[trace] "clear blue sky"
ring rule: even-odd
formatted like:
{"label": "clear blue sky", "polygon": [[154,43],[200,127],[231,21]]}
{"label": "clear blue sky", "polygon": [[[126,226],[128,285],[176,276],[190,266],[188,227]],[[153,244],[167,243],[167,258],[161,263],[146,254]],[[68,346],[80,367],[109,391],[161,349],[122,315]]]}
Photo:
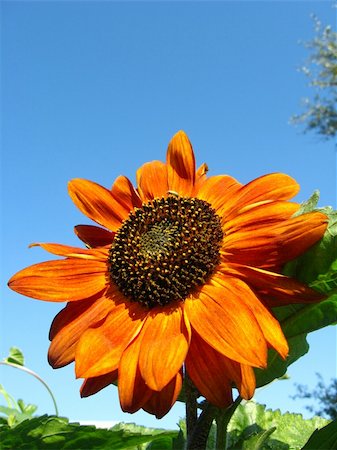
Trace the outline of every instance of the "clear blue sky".
{"label": "clear blue sky", "polygon": [[[335,204],[336,188],[336,164],[333,143],[320,141],[315,135],[305,135],[288,123],[290,116],[301,111],[300,99],[311,92],[298,68],[304,61],[308,52],[297,42],[313,38],[313,24],[309,14],[316,13],[323,22],[333,24],[335,12],[330,1],[240,2],[96,2],[2,1],[2,177],[1,359],[12,345],[20,347],[26,356],[26,363],[48,382],[56,396],[61,413],[71,419],[132,421],[150,426],[173,427],[184,412],[182,405],[177,405],[161,422],[142,412],[133,415],[123,414],[119,406],[116,388],[111,387],[88,399],[79,399],[80,381],[75,381],[73,365],[55,371],[47,364],[48,332],[52,319],[63,306],[24,298],[5,287],[9,277],[27,265],[49,259],[49,255],[40,249],[27,249],[31,242],[52,242],[80,245],[73,232],[73,225],[89,222],[73,205],[67,193],[67,181],[76,177],[87,178],[109,187],[118,175],[124,174],[134,180],[136,169],[145,161],[164,158],[168,141],[177,130],[184,129],[193,143],[198,163],[208,162],[211,174],[227,173],[244,182],[268,172],[281,171],[294,176],[302,186],[298,201],[308,198],[316,187],[321,190],[321,205]],[[321,372],[327,381],[336,374],[336,333],[332,326],[310,337],[311,352],[288,370],[291,380],[275,383],[258,392],[256,398],[270,407],[303,412],[303,404],[288,397],[295,393],[294,382],[315,386],[315,372]],[[44,389],[33,379],[11,368],[1,368],[1,382],[13,396],[38,405],[40,413],[53,413],[52,403]]]}

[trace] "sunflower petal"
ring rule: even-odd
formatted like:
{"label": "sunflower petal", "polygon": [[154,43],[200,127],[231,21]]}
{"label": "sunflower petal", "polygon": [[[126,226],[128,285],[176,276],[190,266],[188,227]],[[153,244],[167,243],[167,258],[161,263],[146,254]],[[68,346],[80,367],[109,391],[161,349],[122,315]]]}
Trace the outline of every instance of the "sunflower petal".
{"label": "sunflower petal", "polygon": [[128,178],[124,176],[119,176],[115,181],[112,187],[111,192],[116,201],[121,204],[128,213],[136,207],[141,207],[142,201],[137,192]]}
{"label": "sunflower petal", "polygon": [[297,280],[278,273],[276,273],[253,267],[233,263],[229,264],[224,264],[219,266],[219,271],[228,276],[235,276],[241,278],[247,284],[253,288],[265,294],[271,301],[276,300],[282,300],[280,304],[297,303],[310,303],[319,301],[325,298],[322,294],[310,288]]}
{"label": "sunflower petal", "polygon": [[186,326],[182,309],[178,303],[175,307],[174,305],[153,308],[150,312],[147,318],[141,333],[142,341],[139,359],[139,366],[141,374],[147,385],[154,391],[160,391],[171,381],[181,368],[188,350],[189,342],[189,332]]}
{"label": "sunflower petal", "polygon": [[113,383],[117,380],[118,371],[116,369],[115,371],[96,377],[89,378],[85,379],[80,389],[80,394],[82,398],[90,396],[98,392],[109,385]]}
{"label": "sunflower petal", "polygon": [[124,351],[119,365],[118,374],[119,379],[118,384],[118,390],[121,407],[124,412],[133,413],[139,410],[150,397],[152,393],[150,389],[145,383],[141,376],[138,364],[141,342],[141,338],[138,336]]}
{"label": "sunflower petal", "polygon": [[226,293],[231,293],[236,296],[237,299],[241,299],[237,306],[241,308],[240,303],[245,305],[254,315],[256,320],[259,325],[266,340],[271,347],[272,347],[285,359],[288,354],[289,350],[287,342],[284,336],[279,323],[265,307],[254,294],[252,290],[242,280],[234,278],[224,277],[218,275],[214,275],[211,281],[223,287]]}
{"label": "sunflower petal", "polygon": [[8,284],[10,288],[19,293],[36,299],[59,302],[83,300],[100,292],[106,288],[106,273],[107,269],[106,262],[93,260],[69,258],[64,260],[48,261],[30,266],[17,273],[10,279]]}
{"label": "sunflower petal", "polygon": [[223,206],[230,200],[234,193],[235,193],[240,189],[242,185],[233,178],[229,176],[225,175],[220,175],[218,176],[214,176],[207,178],[205,182],[201,186],[198,190],[197,197],[211,204],[213,208],[221,214]]}
{"label": "sunflower petal", "polygon": [[254,371],[252,367],[247,365],[241,364],[240,363],[241,377],[241,381],[237,384],[240,394],[243,399],[248,400],[252,398],[254,394],[256,386],[256,380]]}
{"label": "sunflower petal", "polygon": [[143,201],[143,202],[147,202],[156,198],[167,197],[168,190],[167,169],[166,164],[160,161],[153,161],[143,165],[142,167],[138,169],[136,177],[137,177],[137,182],[139,194]]}
{"label": "sunflower petal", "polygon": [[245,207],[249,205],[261,202],[269,201],[288,200],[296,195],[299,190],[299,185],[293,178],[285,174],[279,173],[274,173],[265,175],[255,179],[245,185],[231,196],[224,206],[223,215],[226,216],[229,214],[233,215]]}
{"label": "sunflower petal", "polygon": [[100,321],[104,319],[110,311],[114,308],[114,304],[113,300],[105,296],[100,298],[69,303],[64,309],[57,314],[52,323],[49,337],[52,342],[49,348],[48,355],[49,364],[54,368],[62,367],[75,360],[75,352],[76,346],[82,334],[90,327],[96,326]]}
{"label": "sunflower petal", "polygon": [[55,255],[68,257],[71,258],[87,259],[101,261],[106,262],[108,255],[108,249],[86,249],[59,244],[49,243],[35,243],[30,245],[30,247],[38,246],[51,253]]}
{"label": "sunflower petal", "polygon": [[327,227],[327,218],[324,214],[317,212],[312,212],[298,216],[273,225],[260,227],[254,230],[254,234],[250,229],[246,230],[244,229],[234,233],[225,234],[221,252],[225,260],[231,262],[260,267],[279,266],[297,257],[322,238]]}
{"label": "sunflower petal", "polygon": [[235,292],[225,291],[222,287],[211,285],[206,285],[192,298],[185,299],[185,310],[193,329],[212,347],[220,353],[235,361],[257,367],[265,368],[267,359],[267,348],[265,339],[255,317],[248,307],[240,301]]}
{"label": "sunflower petal", "polygon": [[239,213],[229,220],[230,219],[223,220],[224,230],[227,234],[243,230],[254,231],[260,227],[269,226],[288,219],[299,209],[300,204],[283,201],[276,201],[267,203],[255,205],[242,213]]}
{"label": "sunflower petal", "polygon": [[83,333],[76,348],[75,357],[75,369],[77,378],[88,378],[102,375],[117,369],[121,357],[123,352],[127,346],[138,334],[142,326],[146,313],[145,309],[136,304],[128,305],[124,303],[120,303],[110,312],[104,322],[95,328],[90,328]]}
{"label": "sunflower petal", "polygon": [[69,194],[76,206],[88,217],[99,224],[112,231],[117,231],[121,225],[122,221],[128,217],[129,211],[121,203],[117,201],[109,190],[96,183],[83,179],[74,179],[69,182]]}
{"label": "sunflower petal", "polygon": [[152,391],[152,394],[150,398],[142,407],[145,411],[156,416],[157,419],[160,419],[167,414],[172,407],[176,401],[178,397],[182,387],[182,375],[181,370],[160,392]]}
{"label": "sunflower petal", "polygon": [[168,180],[169,190],[175,191],[182,196],[190,196],[193,191],[195,180],[195,159],[192,146],[187,136],[183,131],[180,131],[175,134],[169,144],[167,152],[167,160]]}
{"label": "sunflower petal", "polygon": [[232,404],[232,396],[231,381],[233,377],[227,370],[233,368],[227,363],[228,359],[216,351],[204,341],[200,337],[196,332],[193,332],[190,346],[188,354],[186,358],[186,369],[192,381],[199,391],[208,401],[214,405],[222,408]]}
{"label": "sunflower petal", "polygon": [[108,245],[112,244],[114,237],[115,233],[109,231],[102,228],[91,225],[78,225],[74,227],[74,230],[79,239],[83,241],[86,245],[92,248],[97,247]]}

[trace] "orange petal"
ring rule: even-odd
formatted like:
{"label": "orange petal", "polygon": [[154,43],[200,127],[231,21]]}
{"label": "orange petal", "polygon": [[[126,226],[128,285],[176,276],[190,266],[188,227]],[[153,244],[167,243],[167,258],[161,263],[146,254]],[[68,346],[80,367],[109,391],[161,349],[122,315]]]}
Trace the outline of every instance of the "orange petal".
{"label": "orange petal", "polygon": [[252,398],[254,394],[256,386],[256,380],[254,371],[251,366],[240,364],[241,374],[241,380],[239,384],[237,386],[239,390],[240,394],[242,398],[248,400]]}
{"label": "orange petal", "polygon": [[238,211],[245,206],[261,202],[267,201],[288,200],[297,194],[299,190],[299,186],[295,180],[289,176],[281,173],[274,173],[262,176],[253,180],[249,183],[245,185],[230,198],[226,203],[223,210],[223,215],[225,216],[231,213],[232,214]]}
{"label": "orange petal", "polygon": [[116,382],[117,378],[118,371],[116,369],[115,371],[96,377],[89,378],[85,379],[80,389],[80,394],[82,398],[90,396],[98,392],[112,383]]}
{"label": "orange petal", "polygon": [[106,262],[108,255],[108,249],[85,249],[64,245],[60,244],[48,243],[34,243],[29,246],[32,247],[38,246],[53,254],[60,256],[65,256],[71,258],[87,259],[101,261]]}
{"label": "orange petal", "polygon": [[142,340],[139,361],[139,366],[141,374],[147,385],[154,391],[160,391],[171,381],[181,368],[188,350],[189,342],[189,331],[186,326],[181,307],[178,302],[175,306],[154,307],[149,313],[141,333]]}
{"label": "orange petal", "polygon": [[228,276],[235,276],[240,278],[253,288],[267,295],[270,300],[282,300],[279,304],[298,303],[307,303],[316,302],[325,298],[323,295],[294,279],[284,275],[244,265],[236,264],[224,264],[219,267],[219,271]]}
{"label": "orange petal", "polygon": [[196,332],[193,332],[189,351],[186,360],[186,369],[192,381],[199,391],[208,401],[214,405],[222,408],[232,404],[232,396],[231,381],[233,378],[232,367],[228,363],[228,359],[216,351],[205,342],[200,337]]}
{"label": "orange petal", "polygon": [[289,219],[299,208],[300,204],[283,201],[276,201],[267,203],[254,205],[242,213],[239,213],[229,220],[223,220],[224,230],[227,234],[235,232],[239,230],[246,231],[254,231],[258,228],[273,225],[276,223]]}
{"label": "orange petal", "polygon": [[120,303],[109,313],[106,319],[102,324],[95,328],[89,328],[81,337],[76,348],[75,359],[76,366],[75,367],[77,378],[88,378],[102,375],[115,370],[118,366],[122,353],[133,338],[138,335],[143,323],[143,321],[147,313],[145,309],[135,303],[132,304]]}
{"label": "orange petal", "polygon": [[16,274],[10,279],[8,284],[10,288],[19,293],[36,299],[59,302],[82,300],[94,295],[106,288],[107,282],[106,274],[107,270],[106,262],[91,260],[70,258],[72,259],[49,261],[33,265],[24,269]]}
{"label": "orange petal", "polygon": [[141,376],[138,364],[140,348],[141,348],[141,339],[139,335],[124,351],[119,364],[118,373],[118,385],[119,397],[122,410],[125,412],[133,413],[139,410],[150,397],[152,392],[148,386],[147,387]]}
{"label": "orange petal", "polygon": [[181,370],[170,382],[168,385],[163,388],[160,392],[152,391],[152,394],[149,400],[143,405],[143,409],[147,412],[155,415],[157,419],[160,419],[166,415],[172,407],[176,401],[178,397],[182,387],[182,375]]}
{"label": "orange petal", "polygon": [[272,347],[285,359],[288,354],[289,350],[287,342],[284,336],[279,323],[265,307],[243,281],[235,278],[223,277],[217,274],[212,277],[212,281],[223,288],[227,294],[231,293],[241,300],[237,308],[241,307],[240,303],[245,305],[254,315],[256,320],[259,325],[266,340],[269,344]]}
{"label": "orange petal", "polygon": [[182,196],[191,196],[194,187],[195,179],[195,159],[192,146],[187,136],[183,131],[180,131],[175,134],[169,144],[167,152],[167,160],[168,180],[169,190],[176,192]]}
{"label": "orange petal", "polygon": [[78,225],[73,228],[76,234],[87,246],[92,247],[98,247],[112,244],[115,235],[116,234],[102,228],[90,225]]}
{"label": "orange petal", "polygon": [[241,187],[242,185],[233,178],[229,176],[225,175],[219,175],[210,177],[202,184],[197,193],[197,197],[211,204],[214,209],[218,211],[222,209],[225,204],[232,198],[233,194],[237,192]]}
{"label": "orange petal", "polygon": [[235,292],[228,291],[218,286],[206,285],[192,298],[185,299],[185,310],[193,329],[211,346],[220,353],[229,358],[239,362],[257,367],[265,367],[267,359],[267,348],[265,339],[255,317],[248,307],[240,301]]}
{"label": "orange petal", "polygon": [[137,172],[137,180],[138,190],[143,202],[147,202],[155,198],[167,197],[168,193],[167,168],[165,163],[159,161],[153,161],[143,165]]}
{"label": "orange petal", "polygon": [[115,181],[112,187],[111,192],[116,201],[122,205],[127,213],[128,215],[131,210],[132,212],[136,206],[139,208],[142,206],[142,201],[132,184],[128,178],[124,176],[119,176]]}
{"label": "orange petal", "polygon": [[76,346],[81,336],[89,327],[96,326],[99,322],[105,318],[115,305],[112,299],[105,296],[101,297],[101,298],[69,303],[64,309],[57,314],[52,323],[49,337],[52,341],[49,348],[48,357],[49,364],[54,368],[64,367],[75,359],[75,352]]}
{"label": "orange petal", "polygon": [[75,179],[69,182],[69,194],[76,206],[89,218],[112,231],[117,231],[121,225],[122,221],[128,217],[129,211],[120,203],[116,200],[110,191],[96,183],[83,179]]}
{"label": "orange petal", "polygon": [[303,253],[320,239],[321,239],[327,227],[327,218],[323,213],[316,212],[301,215],[297,217],[286,220],[279,224],[257,228],[252,234],[252,230],[243,230],[225,235],[221,252],[225,260],[235,263],[260,267],[279,266],[295,258]]}

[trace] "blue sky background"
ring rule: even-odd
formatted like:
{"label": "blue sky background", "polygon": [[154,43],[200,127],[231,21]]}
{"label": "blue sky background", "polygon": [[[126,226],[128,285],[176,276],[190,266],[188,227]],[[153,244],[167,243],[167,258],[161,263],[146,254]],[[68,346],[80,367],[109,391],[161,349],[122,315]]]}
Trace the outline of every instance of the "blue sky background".
{"label": "blue sky background", "polygon": [[[73,365],[55,371],[47,364],[48,332],[52,319],[64,305],[32,300],[10,291],[6,285],[10,276],[24,267],[51,258],[42,249],[27,249],[31,242],[55,242],[80,246],[72,226],[89,222],[73,205],[67,193],[67,181],[76,177],[88,178],[110,188],[117,175],[124,174],[134,181],[135,171],[145,161],[164,158],[168,141],[177,130],[184,129],[193,143],[198,163],[208,162],[211,174],[228,173],[244,183],[262,174],[276,171],[285,172],[295,177],[302,186],[298,201],[308,198],[317,187],[321,192],[321,206],[336,204],[336,163],[333,142],[321,142],[314,134],[305,135],[288,123],[290,116],[301,111],[300,99],[311,93],[304,77],[298,70],[308,54],[298,40],[310,40],[314,34],[310,14],[315,13],[325,23],[335,24],[335,12],[330,1],[236,2],[96,2],[2,1],[1,6],[2,74],[2,219],[1,320],[1,358],[5,357],[10,346],[19,346],[24,353],[28,367],[38,372],[51,387],[57,399],[61,414],[73,420],[112,420],[172,428],[184,414],[184,408],[178,403],[161,422],[143,412],[132,415],[121,413],[116,388],[111,387],[88,399],[79,399],[80,381],[75,381]],[[336,375],[336,335],[333,326],[309,336],[310,353],[288,369],[290,380],[275,383],[257,392],[256,399],[269,407],[304,413],[303,402],[291,400],[289,396],[295,393],[294,383],[316,384],[315,372],[320,372],[327,382]],[[1,382],[13,396],[38,405],[38,413],[53,413],[52,403],[45,389],[36,381],[14,369],[1,367]]]}

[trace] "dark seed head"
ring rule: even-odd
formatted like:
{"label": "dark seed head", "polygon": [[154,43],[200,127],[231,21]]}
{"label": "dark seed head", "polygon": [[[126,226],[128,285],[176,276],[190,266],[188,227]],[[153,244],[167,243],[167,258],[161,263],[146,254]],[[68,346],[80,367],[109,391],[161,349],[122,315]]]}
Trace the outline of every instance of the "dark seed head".
{"label": "dark seed head", "polygon": [[196,198],[185,198],[170,196],[166,198],[156,199],[144,205],[130,214],[117,232],[109,254],[109,269],[111,280],[116,283],[125,296],[150,308],[160,305],[165,305],[175,300],[183,300],[198,286],[204,284],[219,262],[219,252],[223,236],[221,225],[219,217],[207,202]]}

